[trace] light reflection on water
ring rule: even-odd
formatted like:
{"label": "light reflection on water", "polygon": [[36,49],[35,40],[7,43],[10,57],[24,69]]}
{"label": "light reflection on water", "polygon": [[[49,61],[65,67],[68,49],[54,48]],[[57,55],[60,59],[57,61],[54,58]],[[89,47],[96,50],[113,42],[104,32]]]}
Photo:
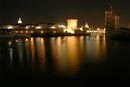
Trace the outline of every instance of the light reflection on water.
{"label": "light reflection on water", "polygon": [[39,38],[17,39],[0,39],[0,81],[2,81],[8,85],[10,85],[4,87],[9,87],[12,83],[13,87],[14,85],[18,86],[19,85],[25,85],[21,87],[23,87],[27,84],[33,86],[35,83],[37,87],[39,83],[39,85],[44,85],[44,87],[46,83],[47,86],[53,84],[57,87],[58,84],[59,86],[58,87],[65,87],[62,85],[71,86],[70,84],[75,87],[85,87],[87,86],[94,87],[90,85],[92,85],[96,86],[105,83],[105,87],[109,82],[113,87],[113,83],[115,83],[115,87],[116,87],[118,83],[120,86],[120,83],[124,85],[122,82],[123,82],[128,85],[129,72],[129,68],[130,48],[130,44],[129,42],[117,41],[108,39],[106,40],[104,35],[98,35],[94,36],[90,36],[92,37],[84,36],[75,36],[63,37],[43,38]]}
{"label": "light reflection on water", "polygon": [[[62,37],[44,38],[38,38],[20,39],[13,41],[12,39],[11,45],[15,47],[9,47],[9,51],[10,63],[12,67],[15,61],[19,66],[19,67],[26,68],[26,66],[30,68],[32,67],[32,71],[33,70],[38,70],[44,72],[45,72],[50,69],[46,69],[49,68],[54,69],[51,71],[57,74],[57,75],[74,74],[78,73],[79,70],[80,72],[80,68],[83,62],[98,62],[103,61],[106,55],[106,43],[105,36],[103,36],[97,35],[97,36],[93,38],[93,37],[82,36],[78,37],[73,36],[69,37]],[[28,66],[32,66],[30,67]],[[10,41],[9,42],[10,44]],[[50,63],[52,64],[49,64]],[[15,65],[14,66],[15,68]]]}

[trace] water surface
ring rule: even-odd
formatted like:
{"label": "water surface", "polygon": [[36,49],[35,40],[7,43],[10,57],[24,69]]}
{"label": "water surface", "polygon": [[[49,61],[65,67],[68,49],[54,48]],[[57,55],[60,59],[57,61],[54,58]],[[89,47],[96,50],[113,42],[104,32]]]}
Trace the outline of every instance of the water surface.
{"label": "water surface", "polygon": [[85,87],[89,86],[90,87],[95,86],[112,87],[112,86],[116,87],[120,85],[127,87],[123,85],[129,85],[129,73],[130,43],[128,42],[122,42],[118,41],[106,40],[104,35],[97,35],[95,36],[77,36],[61,37],[43,38],[37,37],[39,38],[17,39],[1,39],[0,42],[0,76],[1,86],[8,86],[6,87],[14,86],[19,87],[19,86],[23,87],[30,86],[43,86],[47,87],[53,85],[53,86],[64,87],[68,87],[72,86],[79,87]]}

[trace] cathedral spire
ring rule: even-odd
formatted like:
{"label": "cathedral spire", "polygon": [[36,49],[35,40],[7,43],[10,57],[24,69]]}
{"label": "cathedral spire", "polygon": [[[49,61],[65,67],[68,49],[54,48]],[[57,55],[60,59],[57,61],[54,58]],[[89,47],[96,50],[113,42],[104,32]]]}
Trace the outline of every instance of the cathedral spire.
{"label": "cathedral spire", "polygon": [[89,26],[87,22],[86,21],[85,28],[89,28]]}
{"label": "cathedral spire", "polygon": [[22,20],[19,16],[18,23],[18,24],[22,24]]}

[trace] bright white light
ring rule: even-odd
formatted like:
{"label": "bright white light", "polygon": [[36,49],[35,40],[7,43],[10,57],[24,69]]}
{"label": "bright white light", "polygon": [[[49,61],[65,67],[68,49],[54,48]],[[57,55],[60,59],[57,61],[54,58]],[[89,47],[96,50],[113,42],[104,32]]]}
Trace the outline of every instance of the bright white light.
{"label": "bright white light", "polygon": [[82,31],[83,31],[83,26],[79,29]]}
{"label": "bright white light", "polygon": [[29,29],[29,26],[24,27],[27,29]]}
{"label": "bright white light", "polygon": [[66,28],[66,26],[64,25],[58,25],[59,28]]}
{"label": "bright white light", "polygon": [[88,30],[85,32],[89,32],[88,33],[92,31]]}
{"label": "bright white light", "polygon": [[41,31],[41,33],[44,33],[44,31]]}
{"label": "bright white light", "polygon": [[8,26],[8,29],[13,29],[13,26]]}
{"label": "bright white light", "polygon": [[56,33],[56,31],[52,31],[55,33]]}
{"label": "bright white light", "polygon": [[89,26],[87,22],[86,21],[85,28],[89,28]]}
{"label": "bright white light", "polygon": [[97,28],[97,31],[102,30],[99,28]]}
{"label": "bright white light", "polygon": [[22,19],[20,18],[19,17],[18,24],[22,24]]}
{"label": "bright white light", "polygon": [[56,27],[54,26],[52,26],[51,29],[56,29]]}
{"label": "bright white light", "polygon": [[18,31],[15,32],[18,33]]}
{"label": "bright white light", "polygon": [[30,32],[33,33],[33,31]]}
{"label": "bright white light", "polygon": [[67,25],[68,29],[73,29],[71,30],[77,29],[78,21],[77,19],[68,19],[67,21]]}
{"label": "bright white light", "polygon": [[68,29],[67,28],[67,32],[73,34],[75,33],[74,30]]}
{"label": "bright white light", "polygon": [[37,26],[36,29],[42,29],[42,27],[41,26]]}
{"label": "bright white light", "polygon": [[25,39],[25,41],[30,41],[27,39]]}
{"label": "bright white light", "polygon": [[25,32],[28,33],[28,31]]}

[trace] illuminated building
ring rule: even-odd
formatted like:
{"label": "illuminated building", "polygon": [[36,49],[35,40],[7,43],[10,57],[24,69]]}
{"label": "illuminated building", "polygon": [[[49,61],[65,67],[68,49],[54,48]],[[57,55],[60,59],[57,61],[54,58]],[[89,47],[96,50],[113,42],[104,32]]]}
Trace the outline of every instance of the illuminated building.
{"label": "illuminated building", "polygon": [[77,28],[78,20],[76,19],[68,19],[67,22],[67,31],[70,33],[74,33],[74,30],[78,29]]}
{"label": "illuminated building", "polygon": [[110,7],[110,9],[106,11],[105,12],[105,19],[106,33],[109,34],[110,34],[115,31],[118,31],[120,27],[120,22],[119,24],[120,20],[119,22],[120,17],[116,15],[114,15],[112,7]]}
{"label": "illuminated building", "polygon": [[36,29],[42,29],[42,26],[36,26],[35,30]]}
{"label": "illuminated building", "polygon": [[111,6],[110,9],[107,11],[105,11],[105,23],[106,27],[113,27],[114,25],[113,14],[113,10]]}
{"label": "illuminated building", "polygon": [[73,30],[77,29],[77,25],[78,21],[77,19],[68,19],[67,21],[67,25],[68,29],[72,29]]}
{"label": "illuminated building", "polygon": [[22,24],[22,19],[20,17],[18,20],[18,24]]}
{"label": "illuminated building", "polygon": [[114,18],[114,27],[116,31],[118,31],[120,27],[120,22],[119,24],[120,17],[115,15]]}
{"label": "illuminated building", "polygon": [[8,28],[9,29],[13,29],[13,26],[9,25]]}
{"label": "illuminated building", "polygon": [[87,22],[86,21],[85,28],[88,28],[89,30],[89,26]]}

